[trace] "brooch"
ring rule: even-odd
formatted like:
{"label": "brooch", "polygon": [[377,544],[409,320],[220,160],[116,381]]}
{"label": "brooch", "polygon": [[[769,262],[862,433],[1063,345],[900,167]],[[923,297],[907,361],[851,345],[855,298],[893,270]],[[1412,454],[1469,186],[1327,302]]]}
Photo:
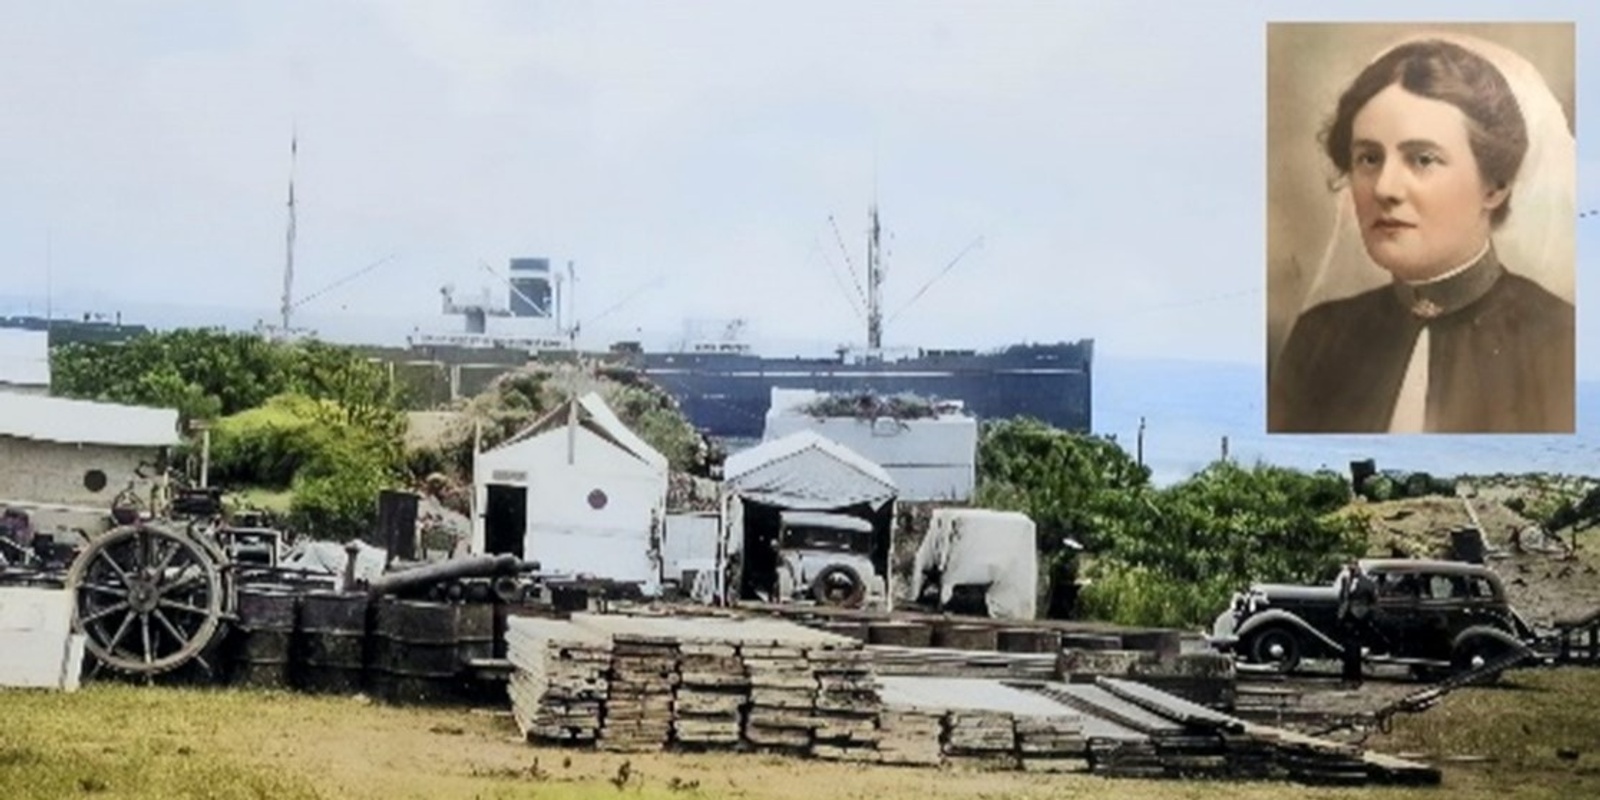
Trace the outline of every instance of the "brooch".
{"label": "brooch", "polygon": [[1416,301],[1411,307],[1411,312],[1415,315],[1424,319],[1432,319],[1438,317],[1443,311],[1442,307],[1428,299],[1424,298]]}

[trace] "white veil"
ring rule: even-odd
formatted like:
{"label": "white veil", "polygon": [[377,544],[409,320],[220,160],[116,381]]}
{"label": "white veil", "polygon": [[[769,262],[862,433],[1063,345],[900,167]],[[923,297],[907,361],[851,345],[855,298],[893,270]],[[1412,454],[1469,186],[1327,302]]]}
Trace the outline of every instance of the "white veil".
{"label": "white veil", "polygon": [[[1446,33],[1427,33],[1408,36],[1381,51],[1373,60],[1402,43],[1427,39],[1450,41],[1485,57],[1501,71],[1517,99],[1527,127],[1529,145],[1510,196],[1511,213],[1491,236],[1497,253],[1508,270],[1536,282],[1571,304],[1575,296],[1576,146],[1562,106],[1534,66],[1511,49],[1475,37]],[[1338,190],[1332,234],[1300,311],[1330,300],[1340,299],[1387,284],[1392,276],[1370,260],[1362,241],[1348,184]]]}

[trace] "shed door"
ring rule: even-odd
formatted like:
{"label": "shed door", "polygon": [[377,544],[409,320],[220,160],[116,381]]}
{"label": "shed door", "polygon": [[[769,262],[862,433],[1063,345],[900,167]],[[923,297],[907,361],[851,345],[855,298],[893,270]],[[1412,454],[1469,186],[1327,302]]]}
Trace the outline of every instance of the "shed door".
{"label": "shed door", "polygon": [[524,559],[524,545],[527,529],[527,497],[528,491],[526,487],[492,483],[487,485],[487,495],[484,512],[485,530],[484,546],[487,554],[512,554]]}

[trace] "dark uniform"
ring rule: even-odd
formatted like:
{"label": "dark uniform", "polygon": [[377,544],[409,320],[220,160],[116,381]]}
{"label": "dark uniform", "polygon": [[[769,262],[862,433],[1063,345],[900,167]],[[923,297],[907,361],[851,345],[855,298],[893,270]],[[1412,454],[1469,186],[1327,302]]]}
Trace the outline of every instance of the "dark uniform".
{"label": "dark uniform", "polygon": [[1362,677],[1362,648],[1365,632],[1375,598],[1375,590],[1370,577],[1355,564],[1351,564],[1341,579],[1339,616],[1341,636],[1343,678],[1347,683],[1360,684]]}
{"label": "dark uniform", "polygon": [[1426,431],[1474,433],[1573,432],[1575,416],[1575,314],[1573,306],[1530,280],[1505,270],[1493,249],[1461,274],[1420,286],[1398,283],[1313,307],[1296,321],[1273,371],[1269,410],[1271,433],[1348,433],[1387,432],[1414,345],[1425,327],[1430,336]]}
{"label": "dark uniform", "polygon": [[1052,565],[1050,580],[1050,600],[1047,615],[1048,619],[1062,620],[1071,619],[1076,606],[1078,590],[1078,552],[1071,548],[1067,548],[1058,554]]}

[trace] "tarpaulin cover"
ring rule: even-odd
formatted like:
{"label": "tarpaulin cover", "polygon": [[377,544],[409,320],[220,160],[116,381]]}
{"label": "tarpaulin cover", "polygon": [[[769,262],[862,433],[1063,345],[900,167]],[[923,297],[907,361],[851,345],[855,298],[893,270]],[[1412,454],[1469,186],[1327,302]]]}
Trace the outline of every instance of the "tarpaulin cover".
{"label": "tarpaulin cover", "polygon": [[940,574],[940,604],[948,603],[956,585],[988,585],[986,599],[990,617],[1033,620],[1037,610],[1038,564],[1035,523],[1024,514],[983,509],[959,509],[941,508],[933,511],[929,529],[915,556],[912,580],[912,597],[919,596],[924,588],[927,568],[936,567]]}

